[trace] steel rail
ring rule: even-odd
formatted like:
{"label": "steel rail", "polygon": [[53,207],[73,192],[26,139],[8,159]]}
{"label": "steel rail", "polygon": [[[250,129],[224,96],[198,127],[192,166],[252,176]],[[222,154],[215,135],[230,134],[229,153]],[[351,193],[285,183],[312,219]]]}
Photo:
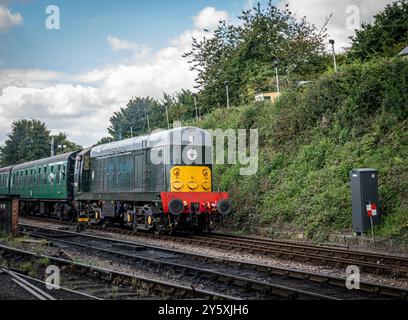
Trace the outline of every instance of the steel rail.
{"label": "steel rail", "polygon": [[93,277],[97,277],[110,282],[116,281],[123,282],[133,285],[136,283],[142,284],[149,288],[149,290],[163,294],[171,294],[173,299],[192,298],[207,299],[212,300],[216,299],[227,300],[240,300],[239,298],[196,288],[181,285],[173,283],[130,274],[103,268],[59,258],[27,251],[0,244],[0,254],[2,251],[15,256],[22,256],[33,259],[38,258],[44,258],[57,265],[72,267],[76,270],[81,271]]}
{"label": "steel rail", "polygon": [[[110,243],[114,245],[123,244],[127,246],[142,247],[151,250],[165,252],[169,254],[175,254],[181,258],[187,258],[192,261],[198,261],[205,264],[230,266],[242,270],[249,270],[252,272],[260,272],[269,277],[274,276],[306,281],[306,282],[319,284],[321,285],[335,287],[339,289],[346,289],[346,278],[330,276],[286,268],[247,262],[232,259],[211,257],[207,255],[203,255],[172,249],[136,242],[98,236],[83,233],[79,234],[75,232],[64,230],[63,231],[49,228],[30,225],[21,225],[25,228],[30,228],[34,230],[43,230],[47,232],[57,232],[60,236],[69,236],[85,238],[91,240],[98,240]],[[361,281],[360,284],[360,289],[355,291],[348,291],[351,298],[355,292],[360,293],[367,293],[380,297],[395,299],[408,299],[408,290],[403,288],[387,286],[376,283],[369,283]],[[347,296],[345,293],[341,295]]]}
{"label": "steel rail", "polygon": [[287,241],[267,239],[245,236],[238,236],[229,234],[213,233],[207,236],[219,240],[225,240],[243,243],[261,247],[268,247],[287,248],[292,251],[296,251],[309,252],[317,254],[325,254],[329,256],[339,255],[358,260],[363,260],[378,263],[408,268],[408,257],[387,254],[370,252],[355,250],[335,248],[319,245],[302,243],[293,241]]}
{"label": "steel rail", "polygon": [[[240,236],[229,235],[223,238],[216,234],[210,234],[207,236],[183,235],[174,236],[162,235],[157,235],[152,233],[136,232],[128,230],[115,228],[106,228],[96,225],[89,225],[89,229],[136,236],[139,237],[184,243],[191,245],[213,247],[219,249],[232,250],[294,261],[314,264],[337,268],[344,268],[350,265],[355,265],[359,267],[361,272],[376,274],[387,275],[404,278],[408,278],[408,270],[404,261],[408,258],[388,255],[378,255],[374,253],[368,252],[345,250],[334,248],[330,248],[313,245],[297,244],[293,242],[288,242],[271,240],[266,242],[272,243],[277,242],[279,246],[267,245],[256,245],[257,239],[250,239],[250,243],[244,243],[240,242]],[[306,249],[315,247],[319,248],[321,251],[315,251],[311,252]],[[384,256],[393,261],[385,264]],[[46,219],[46,221],[56,223],[56,219]],[[366,257],[373,257],[373,260],[366,261]],[[72,223],[62,222],[65,225],[73,225]],[[344,254],[336,257],[335,252]],[[43,219],[34,219],[37,220],[45,220]],[[250,237],[243,237],[245,239]]]}
{"label": "steel rail", "polygon": [[171,270],[178,270],[195,274],[200,274],[203,278],[210,279],[213,281],[226,282],[231,286],[239,287],[243,291],[252,290],[259,294],[266,294],[287,299],[307,299],[330,300],[342,300],[337,298],[330,296],[282,285],[273,284],[244,277],[217,271],[174,262],[166,261],[134,254],[127,253],[99,247],[92,245],[84,244],[79,242],[66,240],[43,235],[27,233],[29,235],[34,237],[51,241],[84,248],[88,249],[94,252],[97,251],[116,256],[139,260],[149,264],[164,267]]}

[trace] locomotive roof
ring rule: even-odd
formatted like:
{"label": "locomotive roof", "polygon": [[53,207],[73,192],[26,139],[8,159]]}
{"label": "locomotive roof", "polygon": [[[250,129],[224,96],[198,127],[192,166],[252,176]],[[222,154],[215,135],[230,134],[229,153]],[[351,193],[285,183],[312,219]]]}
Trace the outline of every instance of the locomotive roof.
{"label": "locomotive roof", "polygon": [[13,167],[13,171],[15,170],[19,170],[29,168],[36,166],[38,166],[45,165],[53,163],[62,162],[68,160],[72,155],[78,153],[76,152],[71,152],[51,157],[42,159],[24,163],[17,165]]}
{"label": "locomotive roof", "polygon": [[111,143],[97,146],[91,149],[91,157],[98,157],[107,156],[119,153],[123,153],[131,151],[159,147],[173,145],[184,145],[207,146],[212,146],[211,136],[208,132],[202,129],[193,127],[180,127],[169,130],[156,132],[149,135],[141,136]]}

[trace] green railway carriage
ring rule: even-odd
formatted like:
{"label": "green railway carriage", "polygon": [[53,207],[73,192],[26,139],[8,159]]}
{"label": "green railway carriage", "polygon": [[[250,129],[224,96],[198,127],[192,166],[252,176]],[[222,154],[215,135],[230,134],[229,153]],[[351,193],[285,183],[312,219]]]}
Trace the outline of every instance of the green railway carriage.
{"label": "green railway carriage", "polygon": [[73,199],[73,190],[74,160],[77,152],[73,152],[48,158],[25,163],[12,167],[10,175],[10,193],[19,195],[22,200],[66,201]]}
{"label": "green railway carriage", "polygon": [[4,168],[0,168],[0,195],[6,195],[10,194],[10,174],[12,167],[6,167]]}

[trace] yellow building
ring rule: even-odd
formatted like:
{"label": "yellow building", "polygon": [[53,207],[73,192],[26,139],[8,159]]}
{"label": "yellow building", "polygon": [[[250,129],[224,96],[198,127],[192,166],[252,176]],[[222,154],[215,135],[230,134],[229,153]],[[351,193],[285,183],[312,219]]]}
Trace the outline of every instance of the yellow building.
{"label": "yellow building", "polygon": [[255,96],[255,101],[269,101],[273,102],[282,95],[281,94],[280,92],[266,92],[264,93],[260,93],[256,95]]}

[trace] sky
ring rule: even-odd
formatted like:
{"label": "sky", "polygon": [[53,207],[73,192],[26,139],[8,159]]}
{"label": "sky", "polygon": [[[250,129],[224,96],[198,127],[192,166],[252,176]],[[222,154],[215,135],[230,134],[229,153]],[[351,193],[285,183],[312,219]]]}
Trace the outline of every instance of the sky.
{"label": "sky", "polygon": [[[190,49],[192,36],[199,39],[210,36],[220,20],[226,20],[230,23],[237,23],[237,17],[243,9],[250,9],[258,2],[254,0],[126,0],[0,0],[0,144],[5,142],[13,120],[36,118],[44,122],[53,133],[66,132],[71,140],[84,146],[90,146],[108,134],[109,118],[134,96],[148,96],[161,99],[164,92],[171,93],[183,89],[193,89],[195,75],[182,55]],[[291,11],[299,18],[306,16],[307,20],[320,28],[325,24],[326,19],[330,17],[327,27],[329,37],[336,41],[336,50],[341,51],[349,45],[349,38],[362,22],[368,22],[392,0],[273,0],[273,4],[279,7],[289,4]],[[262,0],[261,5],[268,1]]]}

